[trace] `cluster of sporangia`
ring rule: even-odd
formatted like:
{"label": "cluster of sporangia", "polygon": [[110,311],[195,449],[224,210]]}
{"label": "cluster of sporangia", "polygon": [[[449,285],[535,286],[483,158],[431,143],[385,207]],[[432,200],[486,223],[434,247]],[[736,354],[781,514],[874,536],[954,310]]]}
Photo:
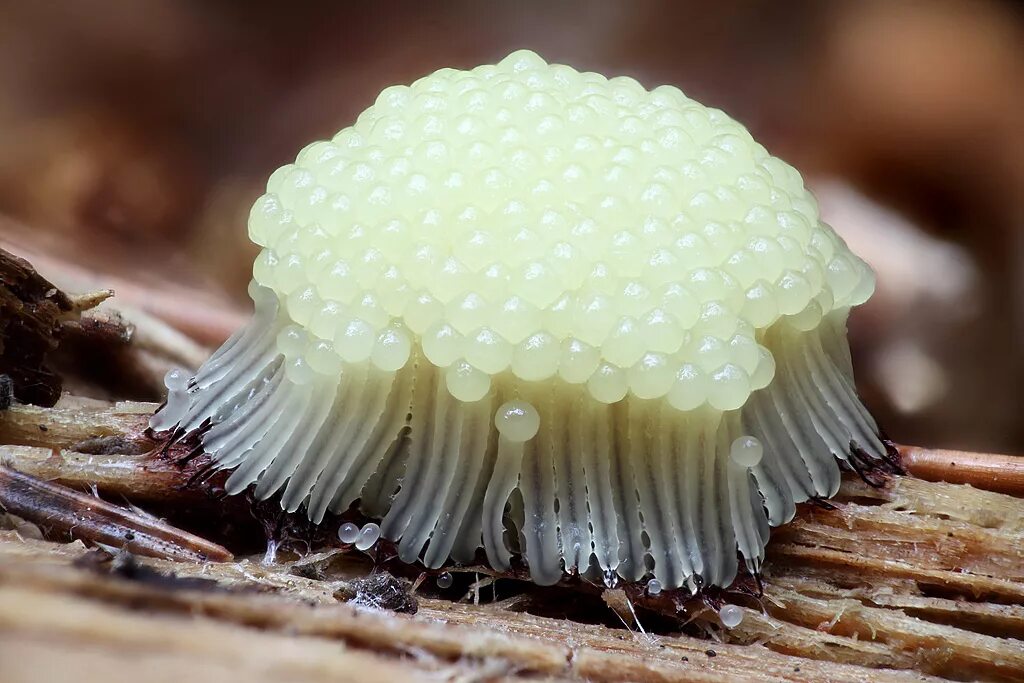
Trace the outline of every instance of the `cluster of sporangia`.
{"label": "cluster of sporangia", "polygon": [[[251,239],[263,248],[254,266],[255,317],[190,378],[177,370],[167,375],[168,403],[150,422],[154,430],[197,435],[218,468],[232,470],[224,488],[264,499],[279,493],[284,510],[304,508],[315,523],[357,505],[371,523],[341,525],[339,540],[365,550],[382,538],[394,543],[400,559],[434,568],[477,561],[480,547],[493,569],[504,572],[519,555],[536,583],[550,585],[571,573],[606,582],[647,580],[647,591],[731,584],[741,559],[749,572],[758,573],[771,527],[792,519],[798,502],[835,495],[840,485],[840,461],[872,467],[887,457],[875,423],[856,395],[845,325],[849,309],[871,296],[874,275],[823,222],[798,173],[757,144],[739,123],[665,85],[648,92],[639,83],[548,64],[531,52],[516,52],[496,65],[436,72],[409,86],[388,87],[352,127],[308,147],[273,175],[248,220]],[[732,605],[719,614],[724,625],[736,624],[742,613]]]}
{"label": "cluster of sporangia", "polygon": [[547,65],[534,54],[520,52],[499,63],[466,71],[444,70],[411,85],[387,88],[356,122],[329,141],[315,142],[273,175],[250,217],[250,238],[264,248],[254,267],[255,280],[283,297],[291,321],[277,339],[292,382],[306,382],[316,373],[335,376],[344,364],[367,360],[389,372],[405,365],[416,342],[432,364],[445,369],[448,389],[458,400],[476,401],[488,392],[492,377],[506,370],[529,382],[557,376],[569,383],[585,383],[595,400],[610,404],[630,393],[641,398],[665,397],[679,411],[707,404],[721,410],[736,409],[774,377],[774,358],[756,339],[756,332],[784,316],[798,329],[813,329],[827,312],[864,302],[874,287],[871,273],[818,218],[815,204],[796,170],[766,152],[740,124],[664,85],[649,92],[635,81]]}

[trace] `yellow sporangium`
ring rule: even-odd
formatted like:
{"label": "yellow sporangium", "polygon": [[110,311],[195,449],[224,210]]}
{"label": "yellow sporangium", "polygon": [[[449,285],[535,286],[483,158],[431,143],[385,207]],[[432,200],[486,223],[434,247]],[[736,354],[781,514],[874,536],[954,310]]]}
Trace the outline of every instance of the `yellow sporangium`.
{"label": "yellow sporangium", "polygon": [[180,372],[168,375],[169,402],[152,420],[153,429],[196,434],[218,468],[231,469],[229,493],[254,485],[260,499],[279,493],[285,510],[304,508],[315,523],[358,502],[408,563],[420,559],[429,567],[472,561],[482,547],[491,566],[503,570],[519,554],[537,583],[552,584],[569,572],[608,582],[652,578],[662,588],[728,585],[737,573],[737,549],[751,572],[758,572],[770,527],[792,519],[797,502],[836,494],[842,460],[871,466],[887,457],[875,423],[855,394],[845,326],[849,308],[869,298],[874,274],[824,222],[796,170],[766,152],[739,123],[665,85],[649,91],[633,80],[582,73],[523,51],[470,71],[443,69],[408,86],[388,87],[355,123],[328,141],[314,142],[272,176],[250,215],[249,234],[264,249],[254,265],[252,322],[215,353],[191,381]]}

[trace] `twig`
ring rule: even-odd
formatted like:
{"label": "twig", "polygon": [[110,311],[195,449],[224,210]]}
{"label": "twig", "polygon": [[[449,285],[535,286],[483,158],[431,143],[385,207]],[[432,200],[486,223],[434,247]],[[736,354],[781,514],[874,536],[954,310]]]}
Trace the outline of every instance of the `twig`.
{"label": "twig", "polygon": [[0,464],[0,508],[26,520],[79,539],[125,549],[137,555],[183,561],[228,561],[232,559],[231,553],[221,546],[173,527],[159,520],[113,505],[102,500],[19,472]]}
{"label": "twig", "polygon": [[969,484],[974,487],[1024,497],[1024,457],[1009,455],[980,453],[940,449],[931,449],[915,446],[897,445],[904,468],[912,475],[928,481],[940,481],[959,484]]}

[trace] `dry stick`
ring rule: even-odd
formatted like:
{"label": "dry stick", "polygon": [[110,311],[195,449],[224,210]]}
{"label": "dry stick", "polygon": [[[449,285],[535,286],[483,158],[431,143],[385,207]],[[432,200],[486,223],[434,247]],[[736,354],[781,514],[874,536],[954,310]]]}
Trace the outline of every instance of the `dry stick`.
{"label": "dry stick", "polygon": [[975,487],[1024,497],[1024,457],[1009,455],[980,453],[917,447],[896,444],[903,467],[911,474],[921,479],[959,484],[969,484]]}
{"label": "dry stick", "polygon": [[156,558],[198,562],[209,561],[228,561],[233,559],[231,553],[221,546],[173,527],[159,520],[108,503],[96,497],[87,495],[57,484],[46,482],[0,464],[0,509],[29,521],[86,541],[122,548],[135,554]]}
{"label": "dry stick", "polygon": [[109,498],[129,500],[134,503],[167,503],[185,505],[208,505],[212,500],[206,488],[197,486],[187,487],[189,477],[195,473],[196,467],[182,468],[170,460],[149,454],[138,455],[82,453],[68,450],[57,452],[43,447],[21,446],[0,446],[0,462],[5,462],[19,471],[47,481],[54,481],[78,490],[95,485],[100,493]]}

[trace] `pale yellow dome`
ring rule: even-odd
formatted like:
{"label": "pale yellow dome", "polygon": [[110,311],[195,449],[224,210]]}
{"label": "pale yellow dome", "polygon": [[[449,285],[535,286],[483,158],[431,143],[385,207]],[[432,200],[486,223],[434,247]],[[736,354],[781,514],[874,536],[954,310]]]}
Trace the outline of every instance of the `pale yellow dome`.
{"label": "pale yellow dome", "polygon": [[443,69],[411,85],[388,88],[352,127],[302,150],[295,162],[275,171],[249,218],[249,234],[263,249],[254,266],[254,319],[211,357],[191,380],[178,370],[167,376],[168,401],[150,422],[153,429],[198,442],[217,468],[231,470],[225,489],[279,499],[289,512],[304,507],[314,523],[354,506],[381,525],[343,525],[338,539],[362,551],[381,538],[394,542],[400,559],[432,566],[483,560],[503,571],[519,556],[536,582],[549,584],[573,574],[608,584],[649,577],[648,591],[730,584],[741,556],[749,572],[758,573],[770,527],[792,519],[797,502],[835,495],[842,465],[877,470],[888,458],[876,425],[855,394],[845,324],[849,309],[872,294],[873,273],[820,218],[797,171],[767,153],[739,123],[667,86],[648,91],[636,82],[550,65],[531,52],[516,52],[501,62],[468,71]]}
{"label": "pale yellow dome", "polygon": [[337,364],[324,358],[329,350],[350,364],[369,359],[383,370],[400,369],[419,343],[427,360],[448,371],[448,385],[457,399],[473,400],[486,392],[489,378],[506,370],[526,382],[558,377],[587,385],[593,398],[611,404],[629,392],[641,398],[664,398],[683,411],[706,402],[719,409],[735,409],[771,380],[774,363],[755,335],[782,317],[805,330],[815,327],[826,313],[863,302],[873,289],[873,274],[819,218],[815,203],[795,169],[767,153],[739,123],[665,85],[649,92],[632,78],[612,78],[547,63],[532,52],[520,51],[498,63],[466,71],[443,69],[408,86],[389,87],[356,121],[329,141],[311,143],[294,162],[275,171],[250,216],[250,236],[264,248],[254,268],[255,280],[278,293],[302,341],[289,339],[279,347],[288,358],[304,359],[313,371],[333,373]]}

